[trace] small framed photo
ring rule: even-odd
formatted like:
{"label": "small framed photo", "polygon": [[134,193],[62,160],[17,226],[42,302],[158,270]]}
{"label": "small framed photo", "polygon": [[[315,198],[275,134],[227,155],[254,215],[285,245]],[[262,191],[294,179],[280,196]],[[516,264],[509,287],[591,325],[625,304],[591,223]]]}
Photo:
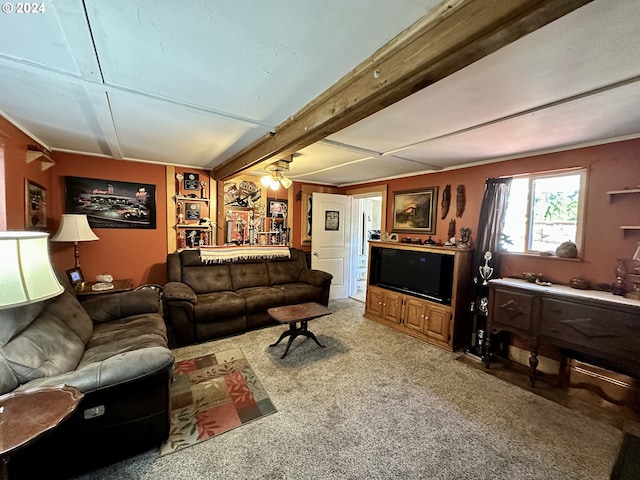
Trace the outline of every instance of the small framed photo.
{"label": "small framed photo", "polygon": [[85,280],[80,267],[76,267],[65,271],[70,281],[74,288],[78,288],[81,287]]}
{"label": "small framed photo", "polygon": [[200,204],[195,202],[191,203],[187,202],[185,206],[185,211],[186,220],[199,220],[200,218]]}
{"label": "small framed photo", "polygon": [[185,190],[200,190],[201,185],[199,179],[199,174],[195,173],[185,172],[184,175],[183,185]]}
{"label": "small framed photo", "polygon": [[269,210],[270,216],[275,217],[287,217],[287,212],[288,206],[286,201],[281,201],[269,199]]}
{"label": "small framed photo", "polygon": [[331,211],[327,210],[325,213],[325,231],[339,231],[339,225],[340,211]]}

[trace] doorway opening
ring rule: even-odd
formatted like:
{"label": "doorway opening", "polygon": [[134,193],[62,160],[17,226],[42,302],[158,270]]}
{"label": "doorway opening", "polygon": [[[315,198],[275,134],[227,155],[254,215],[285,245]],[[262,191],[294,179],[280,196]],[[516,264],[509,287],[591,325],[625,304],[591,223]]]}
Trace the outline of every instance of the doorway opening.
{"label": "doorway opening", "polygon": [[352,196],[351,249],[350,262],[351,268],[350,277],[349,296],[364,303],[366,298],[369,247],[368,240],[379,239],[382,226],[383,198],[379,193],[365,193]]}

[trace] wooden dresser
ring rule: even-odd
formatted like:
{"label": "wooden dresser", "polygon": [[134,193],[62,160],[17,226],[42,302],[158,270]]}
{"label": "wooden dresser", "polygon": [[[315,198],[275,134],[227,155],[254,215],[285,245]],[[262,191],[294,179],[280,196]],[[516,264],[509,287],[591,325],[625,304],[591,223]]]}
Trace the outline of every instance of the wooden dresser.
{"label": "wooden dresser", "polygon": [[[544,345],[553,345],[565,351],[586,355],[600,366],[636,377],[640,377],[640,301],[617,296],[610,293],[591,290],[578,290],[558,285],[542,286],[517,279],[498,279],[490,281],[489,312],[487,331],[494,334],[504,331],[515,333],[531,346],[532,352],[529,361],[531,369],[531,384],[535,385],[538,348]],[[491,335],[488,335],[485,344],[485,364],[488,368],[491,360]]]}

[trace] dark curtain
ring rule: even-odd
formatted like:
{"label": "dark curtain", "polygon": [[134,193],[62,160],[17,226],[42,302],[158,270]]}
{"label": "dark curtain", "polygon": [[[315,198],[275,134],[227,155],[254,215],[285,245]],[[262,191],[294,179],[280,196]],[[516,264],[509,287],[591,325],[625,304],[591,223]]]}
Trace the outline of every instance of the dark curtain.
{"label": "dark curtain", "polygon": [[484,255],[486,251],[490,251],[493,255],[492,259],[489,263],[494,269],[493,278],[497,277],[499,272],[498,268],[499,264],[501,234],[504,224],[512,177],[503,177],[501,178],[491,178],[486,180],[485,190],[481,207],[477,232],[474,259],[474,276],[478,276],[478,270],[479,266],[484,265]]}

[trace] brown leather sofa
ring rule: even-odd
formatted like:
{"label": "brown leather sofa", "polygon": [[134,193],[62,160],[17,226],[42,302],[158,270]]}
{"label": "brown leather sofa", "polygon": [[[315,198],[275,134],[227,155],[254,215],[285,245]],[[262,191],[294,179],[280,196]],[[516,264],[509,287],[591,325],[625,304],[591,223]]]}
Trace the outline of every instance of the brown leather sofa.
{"label": "brown leather sofa", "polygon": [[167,283],[164,287],[163,293],[173,331],[177,342],[183,345],[234,334],[275,323],[266,310],[272,307],[309,302],[315,302],[328,305],[330,284],[333,277],[329,273],[308,268],[304,251],[290,247],[290,258],[255,259],[213,264],[202,262],[198,250],[187,250],[169,254],[167,258]]}
{"label": "brown leather sofa", "polygon": [[65,275],[57,274],[66,292],[50,300],[27,306],[0,311],[0,394],[42,386],[70,385],[79,389],[84,395],[76,411],[59,426],[11,455],[9,466],[11,478],[55,478],[96,466],[158,445],[168,437],[170,425],[170,402],[169,391],[173,373],[174,356],[169,348],[158,291],[146,290],[101,295],[80,304]]}

